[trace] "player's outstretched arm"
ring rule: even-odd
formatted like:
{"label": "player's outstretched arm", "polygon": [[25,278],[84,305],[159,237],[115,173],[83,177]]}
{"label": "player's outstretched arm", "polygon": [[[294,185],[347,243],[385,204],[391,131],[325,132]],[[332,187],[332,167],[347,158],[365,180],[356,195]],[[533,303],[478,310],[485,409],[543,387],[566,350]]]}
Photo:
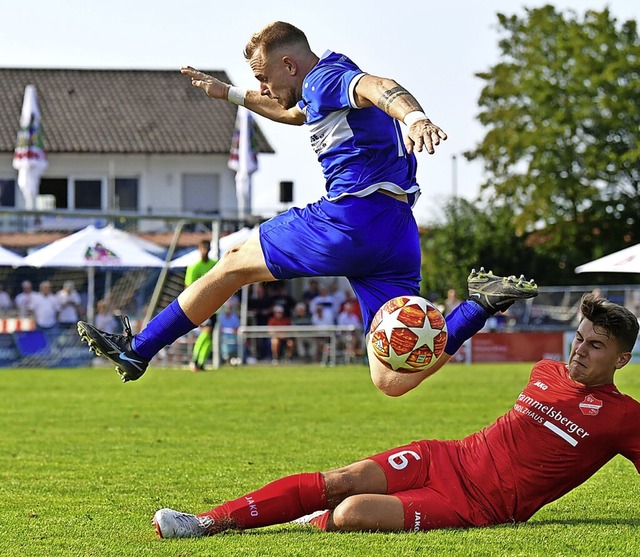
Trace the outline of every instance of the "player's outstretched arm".
{"label": "player's outstretched arm", "polygon": [[[211,98],[230,101],[236,104],[241,104],[251,111],[278,122],[294,125],[303,125],[305,118],[303,114],[297,107],[290,109],[285,109],[275,100],[263,95],[258,91],[246,91],[223,82],[214,77],[197,70],[189,66],[181,67],[181,73],[189,77],[193,86],[202,90]],[[241,98],[234,97],[241,94]]]}
{"label": "player's outstretched arm", "polygon": [[428,119],[418,101],[403,87],[393,80],[366,74],[360,79],[355,89],[356,102],[359,107],[376,106],[390,115],[408,126],[408,131],[404,139],[406,147],[409,153],[425,149],[432,155],[435,151],[434,146],[440,145],[440,140],[447,140],[447,134]]}

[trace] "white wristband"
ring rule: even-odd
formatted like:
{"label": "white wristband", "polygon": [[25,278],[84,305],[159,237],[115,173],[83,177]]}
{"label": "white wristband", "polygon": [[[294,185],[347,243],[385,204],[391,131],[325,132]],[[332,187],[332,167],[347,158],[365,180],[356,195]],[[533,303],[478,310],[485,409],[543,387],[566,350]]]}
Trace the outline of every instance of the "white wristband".
{"label": "white wristband", "polygon": [[413,111],[404,116],[403,123],[409,127],[414,123],[421,120],[428,120],[427,116],[423,112],[419,111]]}
{"label": "white wristband", "polygon": [[244,106],[244,103],[246,94],[246,90],[239,87],[230,86],[228,92],[228,101],[240,106]]}

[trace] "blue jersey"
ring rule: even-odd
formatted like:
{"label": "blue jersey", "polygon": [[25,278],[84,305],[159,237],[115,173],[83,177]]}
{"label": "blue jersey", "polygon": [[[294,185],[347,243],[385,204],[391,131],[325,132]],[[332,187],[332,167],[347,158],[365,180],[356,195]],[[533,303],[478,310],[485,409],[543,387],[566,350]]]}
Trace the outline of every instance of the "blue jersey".
{"label": "blue jersey", "polygon": [[381,188],[399,194],[417,194],[410,196],[410,202],[414,201],[420,189],[416,181],[416,160],[414,154],[408,154],[404,145],[399,122],[377,107],[359,108],[355,105],[354,92],[358,80],[365,74],[346,56],[328,50],[306,77],[303,84],[302,99],[298,103],[298,107],[305,115],[310,130],[312,146],[321,164],[326,181],[327,198],[336,199],[346,195],[365,196]]}

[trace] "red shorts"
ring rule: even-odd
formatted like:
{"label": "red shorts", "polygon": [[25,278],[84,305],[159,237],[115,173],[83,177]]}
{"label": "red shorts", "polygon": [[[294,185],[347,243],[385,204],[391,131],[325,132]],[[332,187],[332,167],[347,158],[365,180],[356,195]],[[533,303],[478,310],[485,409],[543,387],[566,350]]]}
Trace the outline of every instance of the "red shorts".
{"label": "red shorts", "polygon": [[387,479],[387,493],[395,496],[403,503],[405,531],[414,531],[458,527],[486,526],[494,523],[475,502],[466,489],[460,476],[461,471],[456,455],[455,445],[450,442],[430,440],[416,442],[369,457],[381,467]]}

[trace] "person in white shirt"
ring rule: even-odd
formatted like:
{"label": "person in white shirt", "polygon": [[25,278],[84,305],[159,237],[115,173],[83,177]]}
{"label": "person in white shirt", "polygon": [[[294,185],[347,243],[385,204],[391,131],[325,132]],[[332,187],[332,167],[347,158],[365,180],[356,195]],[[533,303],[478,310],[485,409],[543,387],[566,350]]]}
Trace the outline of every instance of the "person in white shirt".
{"label": "person in white shirt", "polygon": [[19,318],[20,317],[28,317],[33,315],[32,307],[34,298],[36,294],[33,290],[32,282],[26,280],[21,283],[22,291],[15,296],[15,303]]}
{"label": "person in white shirt", "polygon": [[[336,325],[335,324],[331,305],[324,305],[321,303],[317,303],[314,307],[313,313],[311,315],[311,324],[321,328],[323,327]],[[315,339],[316,343],[316,347],[315,351],[316,357],[320,358],[324,361],[328,357],[330,345],[327,337],[319,337]]]}
{"label": "person in white shirt", "polygon": [[110,311],[106,301],[101,298],[96,305],[95,326],[101,330],[113,334],[120,331],[120,327],[117,319],[112,311]]}
{"label": "person in white shirt", "polygon": [[363,355],[363,341],[364,337],[363,330],[363,325],[359,313],[357,312],[353,303],[348,301],[344,303],[342,311],[337,315],[337,325],[342,326],[351,326],[356,327],[354,331],[344,332],[340,334],[340,342],[343,346],[346,359],[351,361]]}
{"label": "person in white shirt", "polygon": [[0,314],[7,315],[11,313],[13,308],[13,302],[10,296],[6,291],[4,287],[4,284],[0,283]]}
{"label": "person in white shirt", "polygon": [[52,291],[51,284],[48,280],[40,283],[38,292],[34,294],[31,308],[33,312],[37,328],[43,330],[50,330],[55,328],[58,323],[58,314],[60,309],[60,305],[57,297]]}
{"label": "person in white shirt", "polygon": [[75,327],[81,316],[82,306],[82,301],[79,293],[76,291],[74,282],[70,280],[64,282],[63,287],[56,295],[59,305],[58,323],[65,329]]}
{"label": "person in white shirt", "polygon": [[[309,302],[309,312],[318,319],[321,316],[323,322],[320,324],[335,324],[334,301],[333,297],[331,295],[327,286],[323,284],[319,288],[319,294]],[[317,311],[317,306],[321,306],[325,309],[321,312]]]}

